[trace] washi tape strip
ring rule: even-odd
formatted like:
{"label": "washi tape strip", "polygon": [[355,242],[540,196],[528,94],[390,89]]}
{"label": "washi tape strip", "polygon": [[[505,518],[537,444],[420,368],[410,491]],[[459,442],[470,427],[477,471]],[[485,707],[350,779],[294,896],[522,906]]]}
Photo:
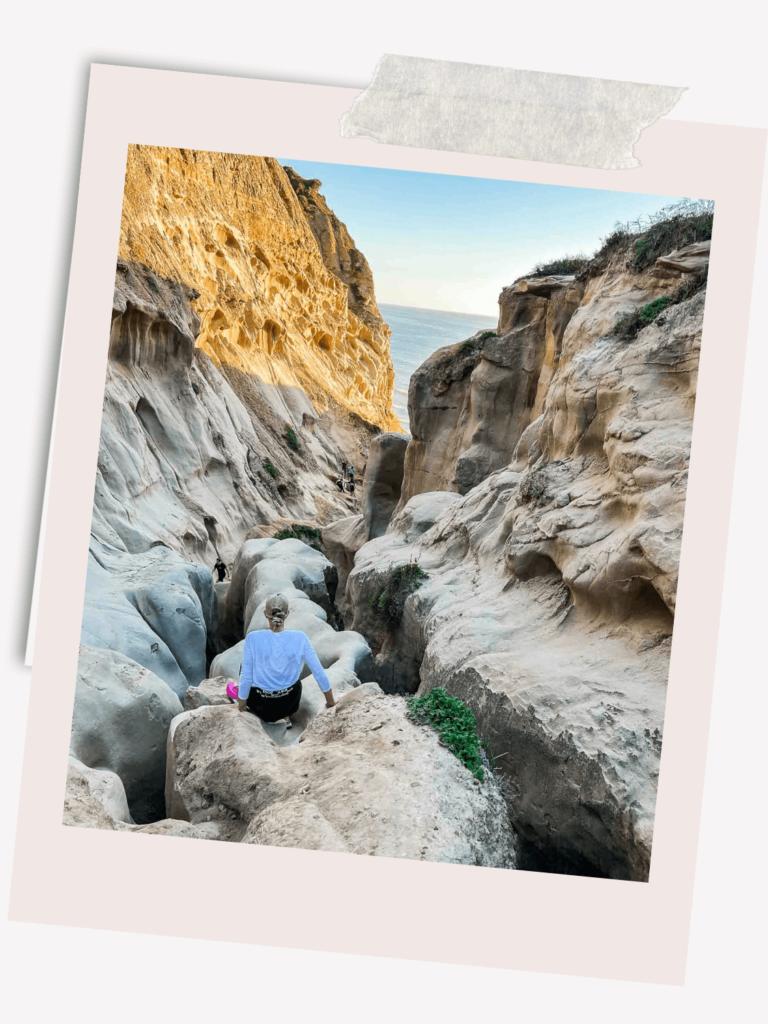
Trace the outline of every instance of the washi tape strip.
{"label": "washi tape strip", "polygon": [[671,110],[687,87],[664,86],[530,71],[385,54],[378,64],[371,83],[340,121],[342,137],[368,139],[384,144],[512,158],[602,169],[626,169],[641,166],[632,150],[642,131]]}

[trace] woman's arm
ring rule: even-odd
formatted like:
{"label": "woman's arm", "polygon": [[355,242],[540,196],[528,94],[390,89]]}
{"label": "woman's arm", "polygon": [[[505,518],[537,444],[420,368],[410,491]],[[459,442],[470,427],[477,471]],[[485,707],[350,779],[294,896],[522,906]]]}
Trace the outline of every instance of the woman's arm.
{"label": "woman's arm", "polygon": [[246,702],[251,688],[253,676],[253,656],[252,645],[249,641],[250,634],[247,635],[245,642],[238,691],[237,709],[242,712],[246,706]]}
{"label": "woman's arm", "polygon": [[312,672],[320,688],[324,693],[327,707],[333,707],[336,703],[332,692],[330,680],[320,662],[308,637],[305,634],[303,652],[303,656],[305,661]]}

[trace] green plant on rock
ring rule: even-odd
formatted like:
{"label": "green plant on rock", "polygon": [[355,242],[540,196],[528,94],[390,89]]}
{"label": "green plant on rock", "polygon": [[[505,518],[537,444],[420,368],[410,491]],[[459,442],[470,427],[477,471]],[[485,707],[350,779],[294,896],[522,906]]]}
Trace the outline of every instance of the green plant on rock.
{"label": "green plant on rock", "polygon": [[264,469],[271,477],[276,478],[278,474],[277,475],[277,470],[273,463],[269,459],[265,459],[262,464]]}
{"label": "green plant on rock", "polygon": [[395,568],[390,568],[383,579],[379,579],[367,606],[384,620],[385,625],[390,629],[395,629],[401,621],[406,600],[413,593],[420,588],[428,576],[415,560]]}
{"label": "green plant on rock", "polygon": [[292,539],[296,539],[301,541],[314,549],[322,552],[322,535],[321,530],[301,524],[297,524],[290,527],[284,528],[273,534],[274,539],[281,540]]}
{"label": "green plant on rock", "polygon": [[672,301],[672,297],[669,295],[658,298],[643,306],[639,312],[639,318],[644,324],[648,324],[654,321],[660,314]]}
{"label": "green plant on rock", "polygon": [[409,715],[416,723],[432,725],[438,733],[442,744],[452,751],[476,778],[482,781],[485,776],[480,755],[480,741],[476,731],[477,723],[475,716],[465,702],[448,694],[444,687],[435,687],[420,698],[411,697],[408,703]]}
{"label": "green plant on rock", "polygon": [[284,435],[289,447],[296,452],[300,452],[301,448],[298,438],[295,431],[294,427],[289,424],[286,424],[284,430]]}
{"label": "green plant on rock", "polygon": [[555,275],[569,275],[577,273],[580,270],[588,263],[588,258],[582,254],[574,256],[567,255],[558,259],[546,262],[542,262],[536,265],[533,271],[529,276],[533,277]]}

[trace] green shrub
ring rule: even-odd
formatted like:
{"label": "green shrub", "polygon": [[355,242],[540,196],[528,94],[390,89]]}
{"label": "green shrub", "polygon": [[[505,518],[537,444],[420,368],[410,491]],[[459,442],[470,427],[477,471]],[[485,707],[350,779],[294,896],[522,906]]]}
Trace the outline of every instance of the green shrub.
{"label": "green shrub", "polygon": [[656,299],[643,306],[639,312],[639,318],[644,324],[648,324],[654,321],[663,310],[669,305],[672,300],[672,296],[668,295]]}
{"label": "green shrub", "polygon": [[395,629],[401,621],[406,598],[421,587],[422,583],[428,576],[415,561],[390,570],[379,580],[372,596],[367,605],[382,618],[388,628]]}
{"label": "green shrub", "polygon": [[706,281],[706,274],[701,275],[690,275],[697,280],[687,281],[671,295],[662,296],[654,300],[632,313],[624,315],[614,325],[613,332],[616,336],[626,341],[633,339],[644,328],[654,321],[667,307],[676,305],[691,297]]}
{"label": "green shrub", "polygon": [[436,687],[420,698],[410,697],[408,704],[410,717],[419,724],[429,724],[436,729],[444,746],[451,750],[476,778],[482,781],[485,776],[480,755],[480,741],[477,735],[477,723],[474,715],[468,706],[461,700],[448,694],[444,687]]}
{"label": "green shrub", "polygon": [[635,270],[642,270],[654,263],[657,258],[681,246],[711,238],[714,213],[714,201],[683,199],[660,210],[654,214],[623,223],[617,221],[612,232],[602,240],[601,245],[590,262],[590,272],[594,273],[604,269],[613,253],[619,250],[628,250],[634,238],[634,253],[632,265]]}
{"label": "green shrub", "polygon": [[300,524],[279,530],[273,536],[276,540],[296,539],[301,541],[314,549],[322,552],[322,535],[320,530]]}
{"label": "green shrub", "polygon": [[296,452],[300,452],[301,448],[299,441],[294,428],[290,424],[286,424],[284,430],[284,436],[290,448]]}
{"label": "green shrub", "polygon": [[635,243],[634,269],[639,270],[645,269],[654,263],[656,259],[686,245],[711,239],[713,223],[713,212],[703,212],[690,215],[677,214],[652,224]]}
{"label": "green shrub", "polygon": [[275,478],[277,477],[277,469],[270,460],[266,459],[262,462],[264,470],[272,477]]}
{"label": "green shrub", "polygon": [[588,258],[582,254],[574,256],[567,255],[555,260],[538,263],[527,277],[536,277],[554,275],[568,275],[575,274],[589,262]]}

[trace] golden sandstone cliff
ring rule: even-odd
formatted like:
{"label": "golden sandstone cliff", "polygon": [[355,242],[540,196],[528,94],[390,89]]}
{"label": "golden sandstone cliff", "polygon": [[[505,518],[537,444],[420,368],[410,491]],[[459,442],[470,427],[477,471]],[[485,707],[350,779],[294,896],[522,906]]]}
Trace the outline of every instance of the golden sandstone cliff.
{"label": "golden sandstone cliff", "polygon": [[129,149],[119,255],[117,263],[95,489],[82,644],[131,659],[179,695],[202,679],[215,649],[220,590],[212,587],[211,568],[218,554],[230,564],[250,531],[270,538],[287,521],[321,525],[361,508],[360,497],[339,492],[335,483],[343,459],[356,464],[360,481],[371,439],[384,428],[399,425],[391,409],[393,378],[388,329],[377,309],[369,266],[318,192],[319,182],[306,183],[271,159],[135,146]]}
{"label": "golden sandstone cliff", "polygon": [[319,182],[308,182],[270,158],[144,146],[129,147],[119,255],[124,262],[141,264],[158,275],[200,292],[192,304],[201,321],[197,346],[215,362],[260,377],[268,384],[301,386],[320,414],[328,408],[329,400],[383,429],[400,429],[391,405],[394,376],[389,350],[389,330],[376,308],[371,271],[346,230],[318,194]]}

